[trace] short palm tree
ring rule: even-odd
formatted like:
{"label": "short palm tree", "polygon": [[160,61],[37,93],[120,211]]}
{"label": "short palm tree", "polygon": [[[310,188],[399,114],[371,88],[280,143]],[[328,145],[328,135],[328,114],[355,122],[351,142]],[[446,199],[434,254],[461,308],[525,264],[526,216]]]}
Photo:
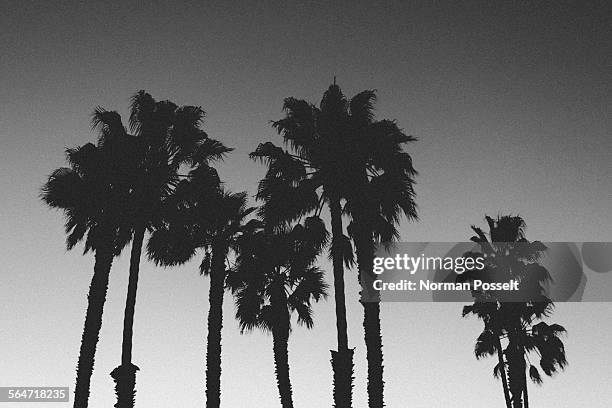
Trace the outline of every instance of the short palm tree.
{"label": "short palm tree", "polygon": [[[49,177],[42,189],[41,198],[49,207],[63,210],[66,218],[67,248],[71,249],[85,238],[84,253],[91,251],[95,253],[94,273],[89,289],[87,308],[78,361],[74,401],[74,408],[86,408],[88,404],[90,381],[93,370],[95,354],[102,322],[102,315],[108,287],[109,275],[113,259],[130,240],[130,228],[121,225],[125,209],[124,205],[128,191],[121,175],[125,172],[130,150],[128,140],[120,139],[103,138],[104,143],[98,146],[89,143],[77,148],[67,150],[66,155],[70,166],[57,169]],[[117,154],[118,150],[125,154]]]}
{"label": "short palm tree", "polygon": [[247,193],[231,193],[224,190],[214,169],[206,166],[201,166],[190,173],[189,179],[180,182],[174,194],[165,205],[173,207],[167,213],[172,215],[156,227],[147,245],[147,251],[150,259],[154,260],[158,265],[169,266],[184,264],[194,257],[199,248],[205,252],[199,271],[210,278],[207,347],[206,362],[206,405],[209,408],[220,406],[221,349],[222,311],[226,271],[226,259],[231,248],[235,247],[236,239],[255,227],[253,223],[245,221],[255,209],[247,206]]}
{"label": "short palm tree", "polygon": [[323,272],[314,265],[316,259],[327,240],[327,232],[318,218],[307,218],[305,222],[294,227],[261,228],[241,237],[238,242],[238,256],[228,278],[228,283],[235,295],[236,315],[242,332],[258,328],[272,334],[275,369],[281,404],[283,408],[293,408],[293,402],[288,359],[288,342],[291,329],[291,316],[294,311],[297,315],[297,322],[309,328],[314,326],[311,303],[325,297],[327,286],[323,280]]}
{"label": "short palm tree", "polygon": [[[115,368],[111,374],[116,383],[117,408],[130,407],[134,406],[135,386],[135,374],[138,369],[132,362],[133,325],[141,254],[146,230],[151,230],[163,217],[164,202],[178,183],[180,166],[192,166],[218,158],[230,150],[218,142],[210,139],[200,127],[205,113],[201,108],[193,106],[180,107],[169,101],[157,101],[149,94],[144,91],[138,91],[132,98],[129,123],[136,149],[131,158],[132,168],[125,178],[130,184],[130,192],[128,204],[129,211],[127,215],[133,231],[128,287],[124,317],[122,344],[121,365]],[[126,135],[127,131],[118,114],[98,108],[94,115],[94,126],[99,127],[104,135]]]}
{"label": "short palm tree", "polygon": [[470,239],[479,244],[481,253],[470,253],[470,256],[485,256],[486,268],[482,271],[469,272],[461,276],[461,280],[471,280],[477,278],[505,281],[515,278],[519,283],[519,294],[488,291],[472,291],[476,301],[471,305],[464,307],[463,316],[474,314],[484,322],[484,330],[478,337],[475,348],[476,357],[481,358],[488,355],[497,355],[498,363],[494,369],[494,376],[501,378],[507,408],[528,408],[527,373],[535,384],[542,384],[542,378],[537,367],[530,362],[528,354],[533,353],[539,356],[539,366],[546,375],[551,376],[559,369],[563,369],[567,363],[564,346],[558,335],[565,333],[565,329],[557,324],[549,325],[542,321],[535,323],[551,314],[554,306],[551,300],[547,298],[543,286],[550,278],[548,271],[537,263],[546,248],[540,241],[529,242],[525,237],[525,224],[522,218],[515,216],[503,216],[493,219],[487,216],[490,241],[480,228],[472,226],[476,235]]}

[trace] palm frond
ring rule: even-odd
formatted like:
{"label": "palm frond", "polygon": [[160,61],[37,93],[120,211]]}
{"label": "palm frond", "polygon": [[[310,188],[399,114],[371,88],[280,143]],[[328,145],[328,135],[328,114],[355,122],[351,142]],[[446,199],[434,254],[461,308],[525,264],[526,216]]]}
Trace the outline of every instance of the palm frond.
{"label": "palm frond", "polygon": [[489,355],[493,355],[497,352],[496,348],[497,340],[497,335],[490,330],[485,329],[479,336],[477,339],[474,351],[477,359],[479,359]]}
{"label": "palm frond", "polygon": [[169,266],[176,266],[187,262],[195,255],[196,249],[186,230],[177,228],[164,228],[153,231],[147,243],[147,250],[148,258],[153,261],[156,265]]}
{"label": "palm frond", "polygon": [[493,376],[495,379],[499,379],[501,377],[502,371],[503,370],[505,370],[505,368],[507,365],[507,363],[503,362],[501,363],[496,364],[493,370]]}
{"label": "palm frond", "polygon": [[136,134],[140,134],[141,132],[143,123],[150,120],[155,109],[156,102],[151,95],[140,89],[136,94],[132,96],[130,106],[130,113],[129,122],[130,130]]}
{"label": "palm frond", "polygon": [[531,365],[530,364],[529,373],[530,378],[536,385],[541,385],[543,382],[539,372],[535,366]]}
{"label": "palm frond", "polygon": [[374,105],[376,101],[376,90],[365,90],[352,97],[349,104],[350,113],[352,117],[364,123],[364,124],[368,124],[372,122],[374,118]]}
{"label": "palm frond", "polygon": [[239,321],[239,325],[241,333],[250,331],[258,327],[262,327],[262,320],[261,315],[263,306],[263,300],[254,286],[242,286],[234,293],[236,309],[235,317]]}
{"label": "palm frond", "polygon": [[208,164],[215,161],[223,160],[227,155],[229,153],[235,149],[227,147],[219,141],[208,138],[202,141],[197,147],[189,159],[189,163],[193,166],[204,164]]}

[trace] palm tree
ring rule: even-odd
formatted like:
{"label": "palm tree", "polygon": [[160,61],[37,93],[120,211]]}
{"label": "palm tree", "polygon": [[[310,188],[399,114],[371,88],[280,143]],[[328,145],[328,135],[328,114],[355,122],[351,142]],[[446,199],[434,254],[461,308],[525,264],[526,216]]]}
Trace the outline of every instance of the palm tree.
{"label": "palm tree", "polygon": [[[112,371],[111,375],[116,383],[117,407],[132,407],[134,403],[135,374],[138,369],[132,362],[132,347],[133,325],[140,261],[145,232],[152,229],[163,218],[164,201],[171,193],[179,179],[179,168],[184,165],[192,166],[220,157],[230,150],[218,142],[210,139],[200,128],[205,112],[199,107],[189,106],[180,107],[169,101],[157,101],[149,94],[144,91],[138,91],[132,98],[129,123],[138,149],[132,158],[134,164],[131,174],[125,174],[130,183],[129,216],[133,232],[133,238],[130,259],[129,277],[123,328],[121,364]],[[94,125],[107,129],[108,134],[127,134],[126,130],[117,114],[112,114],[99,107],[94,116]]]}
{"label": "palm tree", "polygon": [[[334,385],[334,406],[338,408],[347,408],[352,406],[353,351],[348,345],[345,292],[344,287],[344,266],[350,267],[354,264],[352,247],[349,238],[343,233],[341,199],[338,189],[339,180],[333,176],[340,174],[333,169],[339,164],[337,160],[318,161],[311,158],[311,153],[305,151],[296,156],[269,142],[259,145],[255,152],[251,153],[251,157],[261,159],[268,164],[269,169],[265,177],[260,183],[258,198],[266,201],[259,214],[273,223],[281,224],[293,221],[302,216],[311,213],[319,216],[325,202],[330,210],[332,236],[330,255],[333,265],[335,306],[337,337],[337,351],[331,350]],[[280,132],[289,134],[290,130],[284,130],[292,126],[298,127],[309,121],[315,133],[319,122],[315,118],[320,112],[317,108],[309,105],[304,101],[287,98],[285,104],[286,118],[273,124]],[[323,145],[316,148],[322,150],[316,154],[332,151]],[[299,117],[300,113],[308,117]]]}
{"label": "palm tree", "polygon": [[[354,239],[361,278],[372,275],[373,251],[375,240],[389,241],[396,236],[395,226],[399,221],[399,216],[402,212],[410,219],[416,219],[416,210],[414,202],[413,178],[416,174],[410,155],[402,150],[402,145],[415,139],[404,134],[393,120],[374,120],[375,91],[364,91],[348,100],[337,85],[333,83],[325,93],[318,111],[314,108],[314,120],[308,121],[287,120],[305,112],[304,103],[289,111],[286,121],[275,123],[300,157],[311,158],[311,162],[328,164],[323,175],[330,179],[331,190],[346,201],[344,211],[352,217],[351,234]],[[368,369],[368,394],[370,407],[382,407],[384,390],[379,305],[377,301],[364,302],[364,332],[367,349]],[[310,123],[318,124],[317,128]]]}
{"label": "palm tree", "polygon": [[282,408],[293,408],[293,403],[288,358],[288,341],[291,330],[291,316],[294,311],[297,315],[297,322],[311,329],[314,323],[312,315],[311,302],[317,301],[326,296],[327,285],[323,282],[323,272],[313,264],[327,240],[327,232],[319,219],[315,217],[308,217],[305,222],[294,227],[260,228],[238,239],[238,256],[227,281],[236,298],[236,317],[239,321],[241,333],[259,328],[272,334],[275,370]]}
{"label": "palm tree", "polygon": [[[319,107],[302,100],[287,98],[284,104],[285,118],[272,123],[293,151],[286,151],[270,143],[261,144],[251,156],[265,161],[270,168],[259,186],[258,198],[265,200],[261,215],[272,222],[281,223],[294,220],[313,211],[319,216],[323,204],[327,203],[330,210],[332,229],[331,255],[333,263],[338,345],[338,352],[332,351],[332,365],[334,372],[334,402],[336,407],[350,407],[352,386],[352,350],[348,348],[344,286],[343,260],[347,266],[352,266],[353,254],[349,238],[344,235],[342,221],[342,201],[353,199],[353,205],[345,204],[345,208],[365,208],[357,204],[363,201],[365,190],[369,190],[373,209],[367,217],[363,210],[352,215],[362,220],[358,224],[365,225],[368,221],[372,227],[363,228],[359,236],[361,260],[360,269],[371,271],[372,267],[365,254],[375,236],[387,238],[395,233],[393,226],[399,219],[398,215],[401,210],[411,219],[416,218],[412,177],[416,174],[409,155],[397,147],[402,144],[416,139],[403,134],[393,121],[373,121],[373,104],[375,96],[374,91],[364,91],[348,101],[335,82],[324,94]],[[380,325],[376,304],[366,304],[365,315],[366,342],[368,346],[370,406],[382,406],[382,352],[380,338]],[[368,240],[368,230],[372,231]]]}
{"label": "palm tree", "polygon": [[351,134],[356,136],[352,147],[356,165],[347,194],[347,203],[344,210],[351,216],[350,234],[355,243],[360,282],[362,286],[362,303],[364,310],[364,318],[363,322],[368,364],[368,400],[370,408],[383,408],[384,402],[383,360],[379,294],[372,291],[373,267],[374,250],[377,244],[388,245],[400,236],[396,228],[403,214],[409,220],[417,220],[414,186],[414,177],[417,173],[413,167],[410,155],[403,150],[403,144],[417,140],[403,133],[394,121],[386,120],[374,120],[373,108],[376,94],[372,91],[365,91],[352,98],[349,105]]}
{"label": "palm tree", "polygon": [[63,210],[66,219],[65,228],[67,235],[67,248],[72,249],[85,238],[84,253],[91,251],[95,253],[94,272],[89,289],[88,302],[77,367],[74,408],[86,408],[88,404],[90,381],[93,370],[95,354],[102,322],[102,315],[108,287],[109,275],[114,256],[118,255],[130,239],[129,228],[119,225],[123,215],[127,189],[120,176],[125,170],[130,152],[129,144],[126,139],[103,138],[104,143],[98,146],[90,143],[74,149],[67,149],[66,154],[70,167],[59,168],[52,173],[42,188],[41,198],[49,207]]}
{"label": "palm tree", "polygon": [[463,315],[474,314],[484,322],[484,330],[478,337],[475,348],[476,357],[481,358],[490,355],[497,355],[498,363],[494,369],[494,376],[501,378],[507,408],[528,408],[527,371],[533,383],[542,384],[542,378],[537,367],[530,362],[529,353],[535,353],[540,357],[539,366],[546,375],[550,376],[567,365],[564,347],[559,335],[565,333],[565,329],[557,324],[549,325],[543,321],[535,322],[551,315],[554,306],[552,301],[545,295],[544,284],[551,279],[548,271],[537,262],[547,248],[539,241],[530,242],[525,237],[525,221],[517,216],[500,216],[495,220],[486,215],[486,220],[488,224],[490,241],[482,229],[472,226],[476,235],[470,239],[479,244],[481,253],[469,253],[472,257],[485,256],[486,266],[484,270],[464,273],[460,280],[487,279],[497,281],[517,280],[519,284],[519,294],[496,291],[472,291],[475,301],[472,305],[464,306]]}
{"label": "palm tree", "polygon": [[183,180],[178,186],[169,204],[174,207],[173,216],[156,228],[147,244],[148,257],[159,265],[172,266],[186,263],[195,255],[198,249],[203,249],[205,253],[199,271],[210,278],[207,348],[206,361],[206,406],[210,408],[220,406],[221,348],[222,310],[226,270],[226,258],[231,248],[235,247],[236,239],[256,226],[251,222],[245,222],[246,218],[253,212],[254,208],[247,207],[247,193],[231,193],[224,190],[220,185],[216,171],[209,167],[203,166],[191,172],[190,180]]}

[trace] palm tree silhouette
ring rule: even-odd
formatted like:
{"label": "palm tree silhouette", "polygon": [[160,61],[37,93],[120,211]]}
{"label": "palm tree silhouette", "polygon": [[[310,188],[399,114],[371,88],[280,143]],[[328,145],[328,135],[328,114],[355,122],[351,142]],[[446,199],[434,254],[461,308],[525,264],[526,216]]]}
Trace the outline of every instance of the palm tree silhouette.
{"label": "palm tree silhouette", "polygon": [[478,337],[475,348],[475,354],[478,359],[490,355],[497,355],[498,363],[494,369],[494,376],[501,379],[507,408],[528,408],[527,371],[533,383],[542,384],[542,378],[538,369],[529,360],[529,353],[536,353],[540,358],[539,365],[544,373],[550,376],[567,365],[564,346],[558,335],[565,333],[565,329],[557,324],[549,325],[543,321],[535,322],[551,315],[554,306],[552,301],[545,295],[544,284],[551,279],[548,271],[537,262],[547,248],[539,241],[530,242],[525,237],[525,221],[519,216],[501,216],[496,219],[486,216],[486,220],[488,224],[490,241],[480,227],[471,226],[476,235],[470,239],[479,244],[481,253],[469,253],[469,256],[486,256],[486,266],[484,270],[467,272],[461,276],[461,280],[467,281],[475,279],[504,282],[515,278],[519,283],[519,294],[499,291],[471,291],[476,301],[471,305],[463,307],[463,316],[474,314],[484,322],[484,330]]}
{"label": "palm tree silhouette", "polygon": [[[337,176],[342,182],[341,194],[346,200],[344,211],[353,219],[348,230],[355,243],[360,280],[369,279],[373,276],[374,245],[376,241],[387,243],[398,237],[396,227],[402,213],[410,220],[417,220],[414,190],[413,186],[416,173],[410,155],[402,150],[403,144],[417,140],[403,133],[396,123],[390,120],[375,120],[374,109],[376,98],[375,91],[366,90],[347,100],[335,83],[326,92],[322,104],[330,104],[343,120],[336,122],[340,142],[335,142],[339,149],[335,151],[343,157],[342,176]],[[379,300],[375,298],[363,303],[364,319],[363,323],[368,365],[368,402],[370,407],[383,408],[384,401],[383,359]]]}
{"label": "palm tree silhouette", "polygon": [[220,185],[216,170],[203,165],[191,172],[189,180],[183,180],[177,187],[174,195],[169,201],[168,205],[173,207],[172,215],[156,228],[147,244],[147,251],[150,258],[160,265],[171,266],[182,264],[192,259],[198,249],[203,249],[205,253],[199,271],[210,278],[208,325],[206,363],[206,407],[220,407],[221,348],[222,310],[226,271],[226,258],[231,248],[235,248],[237,238],[255,228],[256,224],[244,221],[255,209],[247,206],[247,193],[233,193],[225,191]]}
{"label": "palm tree silhouette", "polygon": [[[375,97],[374,91],[363,91],[348,101],[334,82],[324,94],[318,108],[303,100],[288,97],[284,102],[285,118],[272,123],[293,151],[286,151],[269,142],[260,145],[250,156],[265,161],[270,168],[259,186],[258,198],[265,200],[260,213],[269,222],[281,223],[295,220],[308,213],[320,214],[323,204],[327,203],[330,210],[332,230],[331,256],[333,261],[338,347],[338,352],[332,351],[332,365],[334,372],[334,402],[336,407],[351,407],[353,350],[348,348],[343,265],[350,267],[353,263],[353,253],[350,239],[343,233],[342,216],[342,201],[346,202],[344,211],[355,207],[358,213],[350,215],[360,219],[361,225],[372,224],[358,236],[367,238],[366,230],[386,237],[390,228],[399,220],[398,214],[402,209],[409,218],[416,218],[411,179],[416,173],[412,167],[410,156],[398,149],[399,144],[416,139],[403,134],[393,121],[373,121],[373,104]],[[383,385],[382,378],[382,353],[377,305],[367,304],[365,308],[366,342],[368,346],[370,406],[382,406]],[[372,269],[363,255],[365,246],[372,244],[372,239],[361,239],[362,269]],[[363,201],[365,190],[370,190],[368,197],[378,204],[357,205]],[[369,215],[359,208],[373,207]],[[355,202],[351,207],[346,201],[351,199]]]}
{"label": "palm tree silhouette", "polygon": [[118,255],[131,238],[131,229],[120,223],[124,216],[129,188],[122,178],[122,174],[129,168],[129,157],[133,151],[127,139],[122,137],[116,138],[101,134],[99,146],[89,143],[77,148],[65,150],[69,166],[57,169],[50,176],[42,188],[41,198],[49,207],[63,210],[66,219],[65,228],[67,235],[67,248],[72,249],[85,238],[84,253],[91,251],[95,253],[94,272],[89,289],[88,302],[77,367],[74,403],[75,408],[87,408],[91,377],[93,370],[95,354],[102,322],[103,309],[106,298],[111,267],[114,256]]}
{"label": "palm tree silhouette", "polygon": [[239,321],[241,333],[259,328],[272,334],[275,370],[282,408],[293,408],[293,403],[288,358],[288,341],[291,330],[291,314],[297,312],[297,322],[311,329],[314,323],[312,315],[311,302],[326,297],[327,286],[323,280],[323,272],[314,265],[317,257],[328,240],[328,234],[321,220],[316,217],[308,217],[303,224],[298,224],[292,228],[285,226],[270,228],[261,227],[239,238],[237,259],[228,277],[228,283],[235,295],[236,309],[236,317]]}
{"label": "palm tree silhouette", "polygon": [[[157,101],[149,94],[141,90],[132,97],[129,124],[137,149],[132,158],[134,165],[131,173],[124,175],[130,181],[130,211],[128,215],[133,232],[133,238],[130,258],[129,279],[124,317],[121,364],[112,371],[111,375],[116,382],[117,408],[130,407],[134,406],[135,386],[135,374],[138,369],[132,362],[132,347],[133,325],[140,261],[145,232],[152,229],[163,218],[164,202],[178,182],[179,178],[178,169],[183,165],[191,166],[223,154],[229,150],[219,143],[210,139],[200,127],[205,112],[199,107],[189,106],[180,107],[169,101]],[[94,124],[103,128],[113,134],[127,134],[118,114],[98,108],[94,116]]]}
{"label": "palm tree silhouette", "polygon": [[340,189],[341,183],[337,176],[343,173],[338,171],[341,163],[333,153],[337,146],[333,145],[335,139],[333,124],[339,121],[330,105],[322,102],[319,108],[305,101],[286,97],[283,108],[287,116],[272,124],[293,148],[295,155],[274,145],[270,142],[259,145],[255,152],[251,153],[251,157],[263,160],[270,167],[265,177],[260,183],[258,198],[264,200],[260,213],[270,223],[281,223],[293,221],[305,214],[311,213],[320,214],[325,202],[330,210],[332,237],[330,252],[333,266],[335,307],[337,335],[337,351],[331,350],[334,385],[334,407],[343,408],[352,406],[353,351],[348,345],[345,292],[344,285],[344,265],[350,267],[354,264],[352,247],[349,238],[343,233],[341,196]]}

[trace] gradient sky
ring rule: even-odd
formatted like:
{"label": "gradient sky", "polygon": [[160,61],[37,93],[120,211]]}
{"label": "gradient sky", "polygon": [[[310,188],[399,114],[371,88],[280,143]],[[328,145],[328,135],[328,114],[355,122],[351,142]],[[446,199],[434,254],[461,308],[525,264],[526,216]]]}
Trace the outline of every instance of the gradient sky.
{"label": "gradient sky", "polygon": [[[403,241],[461,241],[470,237],[469,224],[483,224],[484,214],[519,213],[528,223],[528,238],[546,241],[612,241],[611,194],[612,9],[607,2],[549,1],[303,2],[147,2],[3,1],[0,5],[0,167],[1,285],[0,290],[0,386],[73,386],[93,258],[65,250],[61,215],[44,207],[36,196],[47,175],[63,163],[63,148],[93,141],[89,116],[97,104],[127,116],[130,95],[143,88],[159,99],[202,106],[207,111],[206,132],[237,150],[218,169],[230,188],[253,192],[265,169],[246,157],[261,141],[280,141],[268,121],[282,117],[282,98],[293,96],[317,102],[335,75],[348,96],[365,89],[378,89],[378,117],[395,119],[406,132],[420,139],[408,148],[420,173],[417,188],[420,222],[401,225]],[[472,349],[482,324],[474,319],[460,319],[461,304],[406,303],[382,305],[387,407],[484,407],[504,405],[500,384],[491,377],[494,360],[475,361]],[[141,367],[137,380],[137,407],[200,407],[204,399],[204,366],[208,281],[198,275],[196,263],[165,270],[143,261],[134,328],[134,362]],[[609,379],[612,303],[559,304],[553,320],[566,326],[569,368],[540,387],[531,387],[530,401],[534,407],[608,407],[612,392],[604,383]],[[258,332],[240,336],[234,319],[231,297],[226,296],[223,336],[222,406],[226,407],[279,406],[273,371],[271,338]],[[335,324],[332,299],[316,307],[315,330],[296,328],[290,340],[290,361],[296,407],[331,406],[331,371],[329,350],[335,348]],[[115,401],[110,371],[119,364],[124,300],[127,288],[128,252],[114,263],[92,384],[91,407],[111,406]],[[350,346],[356,348],[355,407],[366,407],[365,356],[361,325],[362,310],[357,301],[356,271],[349,271],[347,289]]]}

